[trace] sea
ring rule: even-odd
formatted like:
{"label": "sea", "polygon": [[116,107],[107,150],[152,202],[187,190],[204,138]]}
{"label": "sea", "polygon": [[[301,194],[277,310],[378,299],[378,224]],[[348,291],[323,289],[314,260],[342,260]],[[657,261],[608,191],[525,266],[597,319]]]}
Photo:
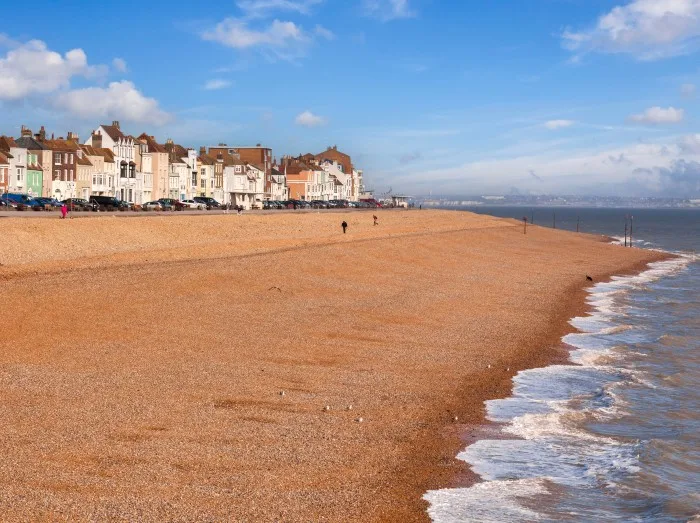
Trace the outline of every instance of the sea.
{"label": "sea", "polygon": [[522,371],[513,378],[513,396],[486,402],[488,424],[481,431],[485,436],[465,448],[459,455],[482,480],[470,487],[438,490],[426,493],[429,517],[436,523],[533,521],[636,522],[673,522],[700,521],[700,257],[700,210],[662,209],[535,208],[494,206],[465,209],[490,215],[532,220],[538,225],[610,236],[622,245],[626,221],[633,224],[632,244],[634,248],[656,249],[678,254],[676,259],[650,264],[644,272],[593,284],[587,295],[589,314],[569,320],[573,331],[561,340],[569,350],[569,363]]}

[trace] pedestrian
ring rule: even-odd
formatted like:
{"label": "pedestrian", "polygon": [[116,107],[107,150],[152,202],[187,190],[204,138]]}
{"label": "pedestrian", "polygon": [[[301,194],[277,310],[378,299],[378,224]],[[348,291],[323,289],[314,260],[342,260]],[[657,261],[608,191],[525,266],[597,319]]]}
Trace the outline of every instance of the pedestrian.
{"label": "pedestrian", "polygon": [[242,213],[243,207],[240,205],[238,205],[237,208],[237,214],[240,215]]}
{"label": "pedestrian", "polygon": [[375,214],[374,216],[373,214],[374,226],[377,226],[378,224],[378,218]]}
{"label": "pedestrian", "polygon": [[423,204],[419,205],[419,210],[422,210],[422,205]]}
{"label": "pedestrian", "polygon": [[226,203],[225,205],[224,203],[224,214],[228,214],[229,209],[230,205],[230,203]]}
{"label": "pedestrian", "polygon": [[344,235],[346,232],[346,228],[347,230],[348,225],[346,221],[343,221],[341,225]]}
{"label": "pedestrian", "polygon": [[64,202],[61,206],[61,219],[65,219],[68,211],[67,205]]}

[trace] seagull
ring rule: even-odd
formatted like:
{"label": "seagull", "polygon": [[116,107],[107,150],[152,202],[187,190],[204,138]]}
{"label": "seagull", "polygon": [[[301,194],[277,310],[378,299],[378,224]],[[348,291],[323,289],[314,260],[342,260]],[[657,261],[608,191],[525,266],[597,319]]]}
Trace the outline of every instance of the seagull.
{"label": "seagull", "polygon": [[592,283],[593,279],[591,276],[587,275],[586,274],[586,279],[587,281],[591,281]]}

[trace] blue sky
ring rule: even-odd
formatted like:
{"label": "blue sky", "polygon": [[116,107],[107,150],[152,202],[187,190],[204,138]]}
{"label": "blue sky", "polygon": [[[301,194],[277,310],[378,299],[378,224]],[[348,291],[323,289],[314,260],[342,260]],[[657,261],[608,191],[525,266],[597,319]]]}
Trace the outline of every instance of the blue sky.
{"label": "blue sky", "polygon": [[699,196],[700,192],[700,59],[700,0],[495,0],[482,2],[433,0],[216,0],[201,5],[178,1],[147,3],[126,0],[108,8],[86,2],[60,3],[36,0],[29,14],[20,4],[4,10],[0,38],[0,133],[18,135],[21,124],[36,128],[42,124],[58,135],[73,129],[83,137],[100,124],[117,119],[134,136],[146,130],[163,141],[170,136],[186,146],[265,143],[278,155],[321,151],[331,143],[351,154],[372,187],[416,194],[553,193]]}

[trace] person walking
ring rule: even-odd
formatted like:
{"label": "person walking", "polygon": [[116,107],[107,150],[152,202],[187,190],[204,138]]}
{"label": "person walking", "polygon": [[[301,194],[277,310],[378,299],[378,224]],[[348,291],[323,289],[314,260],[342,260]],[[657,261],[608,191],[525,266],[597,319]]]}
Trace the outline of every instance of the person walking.
{"label": "person walking", "polygon": [[375,214],[374,216],[373,214],[374,226],[377,226],[378,224],[378,218]]}
{"label": "person walking", "polygon": [[343,221],[341,225],[344,235],[346,232],[346,228],[347,230],[348,225],[346,221]]}
{"label": "person walking", "polygon": [[240,205],[238,205],[237,208],[237,213],[239,216],[242,212],[243,211],[243,207]]}
{"label": "person walking", "polygon": [[61,209],[61,219],[65,219],[68,211],[67,205],[64,202],[61,206],[60,211]]}

